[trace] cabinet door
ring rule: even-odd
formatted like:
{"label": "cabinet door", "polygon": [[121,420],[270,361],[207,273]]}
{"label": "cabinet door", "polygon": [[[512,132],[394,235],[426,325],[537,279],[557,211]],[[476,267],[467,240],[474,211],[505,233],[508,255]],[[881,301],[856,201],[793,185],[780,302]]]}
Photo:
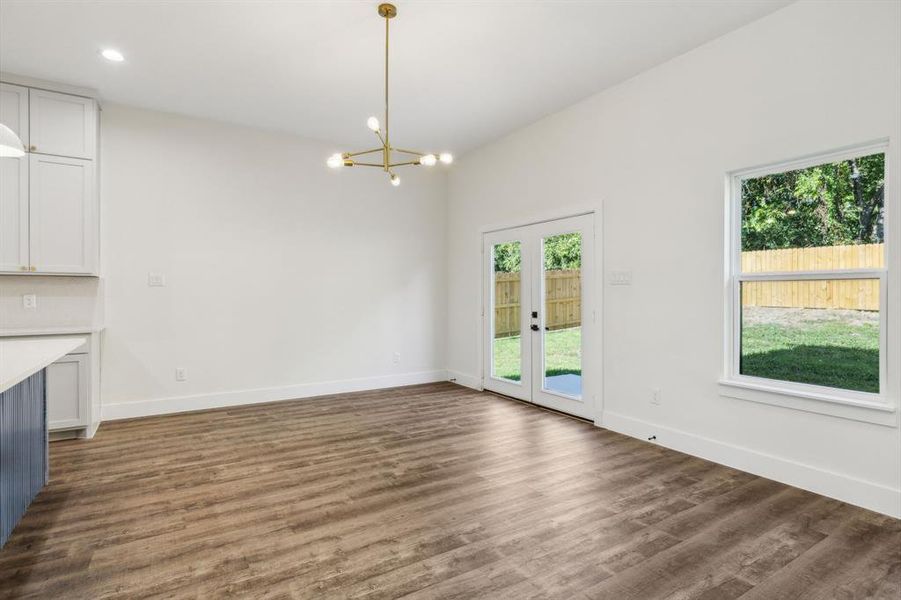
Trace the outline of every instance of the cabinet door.
{"label": "cabinet door", "polygon": [[30,263],[38,273],[93,274],[96,261],[96,227],[93,162],[86,160],[30,154],[29,166],[30,197],[29,218],[29,247]]}
{"label": "cabinet door", "polygon": [[[28,157],[0,159],[0,272],[20,272],[27,269],[29,264],[28,247]],[[28,88],[2,83],[0,87],[0,122],[14,131],[27,147],[28,143]]]}
{"label": "cabinet door", "polygon": [[28,193],[28,160],[27,156],[19,158],[0,158],[0,272],[25,272],[30,264],[28,250],[28,208],[29,204]]}
{"label": "cabinet door", "polygon": [[95,104],[93,99],[41,90],[31,89],[29,97],[30,151],[45,154],[89,159],[93,159],[95,154],[96,121]]}
{"label": "cabinet door", "polygon": [[67,355],[46,368],[46,391],[48,418],[48,425],[50,430],[68,429],[87,426],[87,412],[89,371],[88,370],[88,354],[79,354],[75,355]]}
{"label": "cabinet door", "polygon": [[4,83],[0,83],[0,122],[8,127],[19,136],[26,148],[29,144],[29,123],[28,114],[29,92],[28,88]]}

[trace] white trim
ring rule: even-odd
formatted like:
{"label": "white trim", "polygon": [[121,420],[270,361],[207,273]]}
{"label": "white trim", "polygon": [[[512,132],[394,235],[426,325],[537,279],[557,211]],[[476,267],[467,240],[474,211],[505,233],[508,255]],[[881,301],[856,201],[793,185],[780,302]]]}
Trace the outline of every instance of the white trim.
{"label": "white trim", "polygon": [[754,178],[789,171],[797,170],[858,157],[887,152],[890,142],[889,138],[880,138],[872,141],[842,147],[831,151],[809,154],[798,158],[773,162],[758,166],[731,171],[729,175],[743,179]]}
{"label": "white trim", "polygon": [[854,269],[811,271],[795,271],[739,273],[735,275],[739,282],[750,281],[789,281],[802,280],[806,281],[872,279],[883,279],[888,269],[883,268],[879,269]]}
{"label": "white trim", "polygon": [[[890,384],[888,370],[888,322],[891,317],[888,300],[888,266],[891,249],[887,227],[889,210],[888,179],[889,139],[845,147],[834,151],[809,155],[800,159],[730,172],[725,177],[725,195],[726,199],[725,224],[724,296],[725,304],[723,375],[720,380],[720,394],[724,396],[885,425],[897,425],[896,415],[885,416],[897,410],[889,396]],[[845,269],[816,271],[743,273],[741,267],[741,182],[746,179],[795,170],[877,153],[885,154],[885,183],[886,189],[884,210],[886,267],[879,269]],[[747,281],[828,280],[835,279],[878,279],[880,308],[879,357],[879,394],[871,394],[850,390],[745,376],[740,374],[741,340],[741,284]],[[871,414],[866,411],[883,411]]]}
{"label": "white trim", "polygon": [[483,385],[480,377],[452,370],[448,370],[447,373],[448,381],[466,387],[479,391],[483,391]]}
{"label": "white trim", "polygon": [[656,444],[737,469],[895,517],[901,519],[901,490],[834,472],[780,457],[641,420],[605,411],[603,418],[604,428],[645,441],[652,436],[656,436]]}
{"label": "white trim", "polygon": [[226,407],[314,397],[324,395],[372,390],[403,386],[447,381],[447,372],[442,369],[393,375],[299,384],[278,387],[218,392],[177,397],[163,398],[106,404],[102,408],[102,417],[104,421],[159,415]]}
{"label": "white trim", "polygon": [[895,427],[898,419],[895,407],[886,398],[873,394],[849,392],[847,396],[835,396],[834,389],[798,384],[790,387],[783,382],[743,376],[733,379],[719,381],[719,391],[721,396],[788,408],[870,423]]}
{"label": "white trim", "polygon": [[73,327],[38,328],[4,329],[0,331],[0,338],[7,337],[23,337],[53,335],[66,335],[83,334],[100,333],[104,328],[104,326],[75,326]]}
{"label": "white trim", "polygon": [[530,219],[526,220],[515,220],[483,226],[478,229],[480,234],[493,233],[509,229],[513,229],[576,217],[584,216],[600,212],[596,205],[578,205],[562,210],[545,211]]}
{"label": "white trim", "polygon": [[99,96],[96,89],[77,86],[30,77],[7,72],[0,71],[0,82],[49,91],[95,99]]}

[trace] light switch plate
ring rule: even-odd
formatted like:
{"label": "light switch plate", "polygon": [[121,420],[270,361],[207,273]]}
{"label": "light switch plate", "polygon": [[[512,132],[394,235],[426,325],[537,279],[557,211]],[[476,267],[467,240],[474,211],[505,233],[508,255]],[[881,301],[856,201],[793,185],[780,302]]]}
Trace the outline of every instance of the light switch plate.
{"label": "light switch plate", "polygon": [[175,377],[176,381],[186,381],[187,377],[186,368],[180,367],[175,369]]}
{"label": "light switch plate", "polygon": [[160,273],[150,272],[148,275],[148,287],[165,287],[165,279],[164,275]]}
{"label": "light switch plate", "polygon": [[35,310],[37,305],[36,298],[36,294],[27,294],[23,296],[23,308],[26,310]]}
{"label": "light switch plate", "polygon": [[620,270],[618,271],[611,271],[609,277],[609,283],[613,286],[628,286],[632,284],[632,271]]}

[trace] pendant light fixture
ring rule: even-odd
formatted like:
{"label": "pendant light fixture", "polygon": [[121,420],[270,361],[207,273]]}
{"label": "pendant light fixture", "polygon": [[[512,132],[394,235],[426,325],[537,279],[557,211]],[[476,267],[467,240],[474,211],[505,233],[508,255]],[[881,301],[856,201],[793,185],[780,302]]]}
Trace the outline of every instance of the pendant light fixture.
{"label": "pendant light fixture", "polygon": [[[380,123],[378,117],[372,116],[367,120],[367,127],[374,132],[381,142],[381,146],[370,150],[355,152],[336,153],[328,158],[327,165],[332,168],[337,168],[357,166],[375,167],[380,168],[387,174],[392,185],[396,186],[400,185],[400,179],[394,172],[394,167],[419,165],[432,167],[438,163],[449,164],[453,162],[453,156],[447,152],[438,154],[401,149],[391,145],[389,131],[389,21],[398,14],[395,5],[385,3],[378,6],[378,14],[385,19],[385,95],[384,124]],[[381,162],[358,162],[355,158],[377,153],[381,153]],[[401,157],[399,162],[392,162],[394,153],[408,156]]]}
{"label": "pendant light fixture", "polygon": [[0,157],[19,158],[25,155],[24,147],[20,138],[6,125],[0,124]]}

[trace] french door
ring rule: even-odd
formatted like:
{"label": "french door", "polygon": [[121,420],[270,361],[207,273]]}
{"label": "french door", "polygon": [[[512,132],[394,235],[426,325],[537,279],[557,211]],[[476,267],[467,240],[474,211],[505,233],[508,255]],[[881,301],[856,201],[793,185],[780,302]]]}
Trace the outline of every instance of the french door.
{"label": "french door", "polygon": [[593,215],[589,214],[487,233],[483,238],[485,307],[484,316],[484,388],[506,395],[586,418],[593,418],[595,413],[594,400],[598,372],[591,360],[591,352],[595,345],[593,278],[594,236]]}

